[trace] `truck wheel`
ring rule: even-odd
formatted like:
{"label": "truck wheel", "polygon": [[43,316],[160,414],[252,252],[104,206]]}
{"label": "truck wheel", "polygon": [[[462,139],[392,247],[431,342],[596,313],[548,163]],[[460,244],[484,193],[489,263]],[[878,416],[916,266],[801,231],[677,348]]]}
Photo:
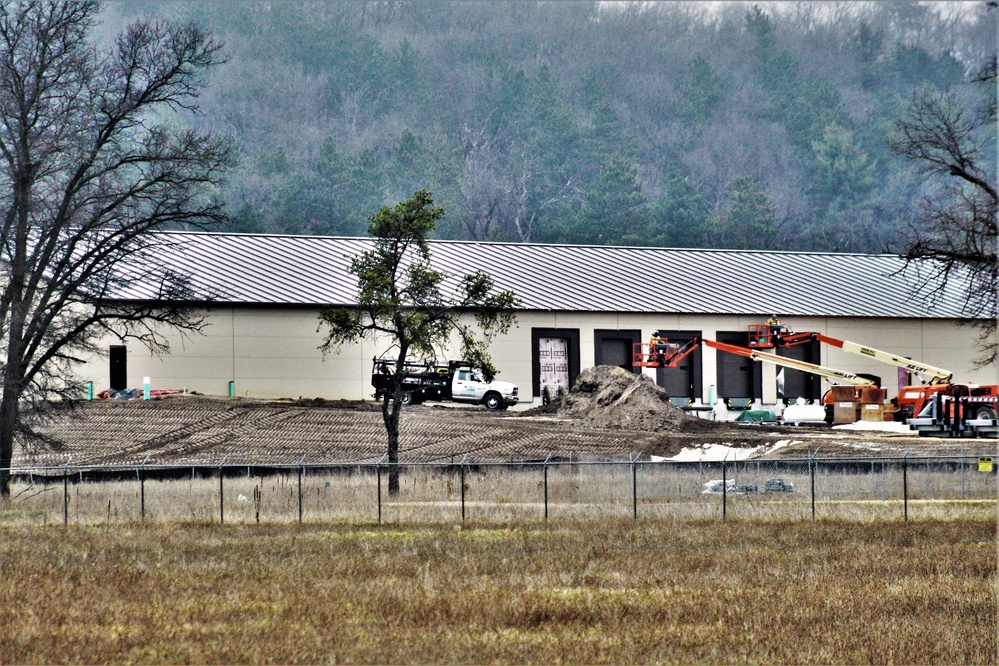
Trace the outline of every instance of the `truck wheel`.
{"label": "truck wheel", "polygon": [[992,420],[997,418],[996,411],[992,407],[985,405],[987,406],[979,406],[975,411],[972,418],[975,419],[988,419]]}
{"label": "truck wheel", "polygon": [[487,409],[494,410],[500,410],[503,406],[503,402],[501,396],[496,393],[487,393],[483,399],[483,403]]}
{"label": "truck wheel", "polygon": [[414,404],[414,395],[410,392],[403,392],[401,398],[401,404],[406,406]]}

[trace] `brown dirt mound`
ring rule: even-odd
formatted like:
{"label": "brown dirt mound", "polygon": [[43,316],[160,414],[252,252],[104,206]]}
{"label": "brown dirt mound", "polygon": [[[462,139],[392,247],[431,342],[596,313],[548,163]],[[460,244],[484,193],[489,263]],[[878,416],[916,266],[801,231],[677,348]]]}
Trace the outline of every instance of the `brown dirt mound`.
{"label": "brown dirt mound", "polygon": [[597,427],[639,429],[658,432],[665,431],[688,431],[698,419],[686,414],[670,403],[668,394],[647,376],[632,373],[615,366],[597,366],[585,370],[580,374],[574,386],[558,407],[557,412],[559,416],[584,420]]}

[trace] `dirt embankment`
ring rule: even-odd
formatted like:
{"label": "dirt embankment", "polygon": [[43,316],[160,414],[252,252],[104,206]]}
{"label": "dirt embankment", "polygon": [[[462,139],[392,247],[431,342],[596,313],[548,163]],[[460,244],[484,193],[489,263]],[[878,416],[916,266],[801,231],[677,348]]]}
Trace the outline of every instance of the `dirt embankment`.
{"label": "dirt embankment", "polygon": [[[760,447],[784,440],[788,443],[777,456],[811,455],[820,445],[823,455],[881,455],[967,453],[994,455],[994,440],[951,441],[873,433],[849,433],[822,427],[800,427],[720,422],[689,415],[670,403],[668,395],[648,378],[606,365],[583,371],[571,392],[545,406],[523,411],[491,412],[479,406],[447,404],[411,406],[404,411],[400,444],[401,459],[411,462],[445,462],[461,460],[517,462],[553,458],[625,459],[639,452],[668,458],[686,449],[720,443],[730,447]],[[56,446],[18,446],[15,464],[37,465],[92,464],[217,464],[223,459],[232,464],[293,464],[306,456],[309,462],[376,462],[385,454],[385,430],[377,403],[320,400],[276,401],[198,396],[168,396],[162,399],[93,401],[55,411],[38,429]]]}
{"label": "dirt embankment", "polygon": [[687,414],[672,404],[667,392],[656,384],[646,375],[632,373],[616,366],[598,366],[584,370],[579,376],[574,386],[565,397],[555,402],[548,411],[561,417],[582,420],[592,427],[605,428],[617,428],[650,432],[696,432],[711,428],[715,424]]}

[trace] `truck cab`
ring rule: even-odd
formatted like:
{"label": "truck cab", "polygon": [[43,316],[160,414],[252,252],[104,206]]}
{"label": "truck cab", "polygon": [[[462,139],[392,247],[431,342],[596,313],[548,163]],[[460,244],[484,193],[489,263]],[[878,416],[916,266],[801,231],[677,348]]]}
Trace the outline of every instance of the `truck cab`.
{"label": "truck cab", "polygon": [[449,366],[451,377],[450,393],[452,401],[461,402],[481,403],[489,409],[505,409],[519,402],[519,390],[515,384],[500,381],[486,382],[477,370],[460,361],[450,361]]}

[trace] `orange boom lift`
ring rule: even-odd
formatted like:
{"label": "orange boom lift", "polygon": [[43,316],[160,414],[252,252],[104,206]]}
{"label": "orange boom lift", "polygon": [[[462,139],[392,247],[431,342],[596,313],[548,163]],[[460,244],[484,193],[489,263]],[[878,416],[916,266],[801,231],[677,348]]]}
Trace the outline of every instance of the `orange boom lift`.
{"label": "orange boom lift", "polygon": [[922,384],[901,387],[896,401],[899,409],[898,419],[904,421],[920,416],[928,417],[927,411],[935,404],[937,396],[949,397],[950,413],[937,415],[933,417],[951,421],[956,417],[971,419],[995,420],[999,411],[999,386],[952,382],[953,375],[951,371],[856,343],[835,338],[816,332],[793,332],[785,326],[774,328],[766,324],[749,325],[749,346],[754,349],[788,347],[816,340],[822,343],[881,362],[903,368],[924,378]]}

